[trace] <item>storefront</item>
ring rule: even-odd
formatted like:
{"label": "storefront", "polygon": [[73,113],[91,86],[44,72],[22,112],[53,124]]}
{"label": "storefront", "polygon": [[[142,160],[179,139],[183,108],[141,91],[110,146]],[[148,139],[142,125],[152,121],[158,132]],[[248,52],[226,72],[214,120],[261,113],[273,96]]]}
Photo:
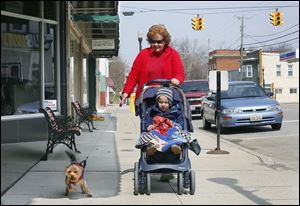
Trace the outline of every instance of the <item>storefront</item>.
{"label": "storefront", "polygon": [[[1,1],[1,143],[43,140],[47,140],[47,126],[43,115],[37,110],[41,107],[50,106],[57,115],[72,115],[71,102],[78,101],[84,105],[95,105],[96,95],[96,57],[117,55],[118,49],[118,43],[113,51],[109,54],[102,52],[94,53],[91,42],[95,39],[112,39],[105,32],[105,25],[111,24],[111,20],[103,23],[103,18],[96,21],[97,29],[90,20],[81,19],[90,16],[89,9],[100,17],[99,11],[104,12],[112,18],[117,18],[117,2],[110,1],[96,2],[64,1]],[[118,41],[118,22],[112,22],[115,30],[112,32],[114,41]],[[95,36],[100,30],[104,34],[101,36]]]}
{"label": "storefront", "polygon": [[2,1],[1,4],[1,142],[28,141],[45,136],[45,131],[46,125],[39,120],[44,117],[38,111],[39,107],[50,106],[55,111],[60,112],[62,108],[61,99],[61,90],[60,86],[62,81],[60,74],[65,68],[61,66],[60,58],[63,58],[61,50],[58,46],[61,42],[60,20],[63,16],[60,14],[64,7],[64,3],[55,1],[50,2],[37,1],[33,2],[17,1]]}

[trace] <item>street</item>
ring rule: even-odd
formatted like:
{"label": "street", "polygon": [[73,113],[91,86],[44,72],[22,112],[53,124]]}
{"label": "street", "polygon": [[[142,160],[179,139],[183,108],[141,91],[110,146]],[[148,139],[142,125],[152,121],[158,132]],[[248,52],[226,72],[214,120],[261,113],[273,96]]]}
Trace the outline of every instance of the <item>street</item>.
{"label": "street", "polygon": [[[265,155],[269,157],[274,161],[274,165],[271,166],[277,169],[285,169],[299,171],[299,104],[281,104],[284,112],[284,118],[281,130],[277,131],[273,131],[270,126],[243,128],[233,128],[228,131],[224,134],[221,134],[220,137],[234,143],[251,150]],[[203,132],[217,135],[215,126],[213,126],[211,130],[204,131],[202,127],[202,120],[193,120],[193,122],[195,129],[199,129]],[[200,128],[197,126],[200,125]],[[222,144],[221,147],[222,150]]]}

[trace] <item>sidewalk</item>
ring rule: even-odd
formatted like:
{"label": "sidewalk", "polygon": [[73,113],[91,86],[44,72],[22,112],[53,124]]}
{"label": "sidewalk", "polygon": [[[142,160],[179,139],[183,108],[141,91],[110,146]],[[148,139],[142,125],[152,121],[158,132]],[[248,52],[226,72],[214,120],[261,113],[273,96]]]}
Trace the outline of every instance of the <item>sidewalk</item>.
{"label": "sidewalk", "polygon": [[[38,142],[29,147],[28,143],[1,145],[1,191],[3,183],[13,179],[18,179],[24,168],[30,169],[22,178],[1,197],[1,205],[31,204],[38,205],[46,204],[57,205],[86,204],[109,205],[119,204],[128,205],[146,204],[153,205],[159,204],[172,205],[190,204],[203,205],[207,204],[222,205],[264,205],[268,204],[283,205],[299,205],[299,173],[294,171],[274,168],[272,159],[241,147],[227,141],[221,140],[221,149],[231,153],[226,155],[205,154],[216,147],[216,137],[194,125],[196,131],[192,134],[198,139],[202,147],[201,155],[197,156],[190,151],[190,156],[192,167],[196,174],[196,190],[195,195],[184,194],[177,195],[177,178],[173,179],[170,183],[159,182],[159,175],[151,175],[151,195],[133,195],[133,170],[134,162],[138,161],[140,151],[134,148],[140,125],[139,118],[134,116],[126,105],[120,108],[116,105],[107,107],[105,112],[100,114],[105,117],[105,121],[95,121],[94,124],[97,129],[90,133],[85,125],[81,135],[76,140],[78,148],[81,152],[78,156],[79,161],[88,157],[85,176],[93,197],[89,198],[79,192],[65,196],[64,167],[70,163],[64,151],[68,148],[63,145],[59,145],[54,148],[54,152],[48,156],[48,161],[38,161],[46,149],[42,142]],[[23,148],[24,152],[13,155],[19,148]],[[2,171],[9,169],[16,173]]]}

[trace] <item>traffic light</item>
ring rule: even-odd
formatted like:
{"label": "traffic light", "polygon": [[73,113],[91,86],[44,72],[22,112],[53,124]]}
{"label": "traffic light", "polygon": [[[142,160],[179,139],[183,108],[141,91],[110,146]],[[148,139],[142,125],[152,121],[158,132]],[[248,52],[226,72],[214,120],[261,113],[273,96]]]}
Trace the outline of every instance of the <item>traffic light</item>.
{"label": "traffic light", "polygon": [[199,22],[198,25],[198,29],[200,30],[204,29],[204,19],[203,18],[199,18],[198,21]]}
{"label": "traffic light", "polygon": [[198,18],[200,17],[194,17],[192,20],[192,27],[194,30],[198,30]]}
{"label": "traffic light", "polygon": [[270,15],[271,19],[270,17],[270,23],[275,26],[276,22],[275,24],[275,12],[271,13]]}
{"label": "traffic light", "polygon": [[270,23],[274,26],[279,26],[283,25],[283,20],[282,22],[283,18],[282,19],[283,14],[279,11],[275,11],[277,12],[274,12],[270,14],[271,18],[270,17],[271,22]]}
{"label": "traffic light", "polygon": [[197,30],[202,30],[204,28],[203,23],[203,18],[201,18],[197,16],[198,17],[194,17],[192,20],[192,27],[193,29],[199,31]]}

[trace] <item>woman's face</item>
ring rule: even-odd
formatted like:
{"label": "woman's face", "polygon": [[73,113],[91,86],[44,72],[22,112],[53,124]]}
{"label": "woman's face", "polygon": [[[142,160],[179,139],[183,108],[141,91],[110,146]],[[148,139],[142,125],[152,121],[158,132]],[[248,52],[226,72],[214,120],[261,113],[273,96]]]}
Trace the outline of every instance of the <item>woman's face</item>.
{"label": "woman's face", "polygon": [[150,42],[151,46],[151,47],[156,54],[158,54],[162,53],[163,50],[165,45],[164,39],[162,35],[158,34],[156,34],[151,40]]}

